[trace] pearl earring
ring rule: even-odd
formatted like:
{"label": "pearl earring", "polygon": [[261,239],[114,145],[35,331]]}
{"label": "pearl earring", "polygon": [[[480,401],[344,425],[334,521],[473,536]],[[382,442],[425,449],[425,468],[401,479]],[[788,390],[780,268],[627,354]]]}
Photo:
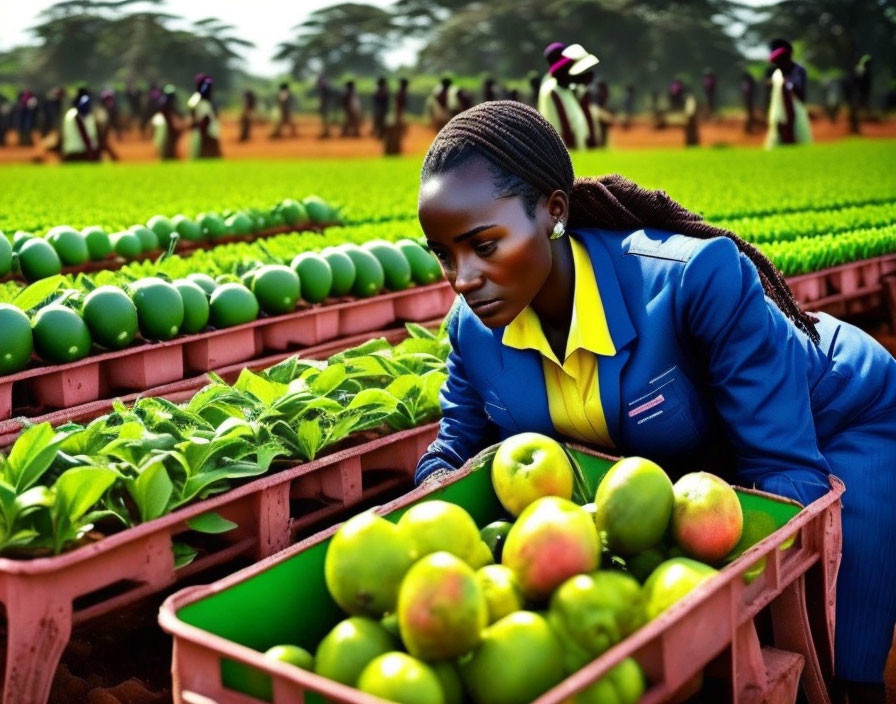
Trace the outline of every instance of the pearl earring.
{"label": "pearl earring", "polygon": [[555,224],[550,237],[553,240],[561,238],[565,233],[565,226],[562,220],[558,220]]}

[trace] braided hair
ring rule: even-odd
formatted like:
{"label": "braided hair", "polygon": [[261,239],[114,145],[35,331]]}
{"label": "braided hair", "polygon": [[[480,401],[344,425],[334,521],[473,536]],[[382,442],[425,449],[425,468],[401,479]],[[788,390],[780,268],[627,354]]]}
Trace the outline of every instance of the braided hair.
{"label": "braided hair", "polygon": [[648,190],[617,174],[593,178],[575,178],[569,152],[554,128],[533,108],[516,101],[489,101],[458,114],[439,132],[424,159],[421,177],[423,182],[436,175],[449,172],[472,158],[485,158],[490,170],[497,197],[521,197],[525,209],[530,218],[534,217],[539,199],[560,189],[569,195],[569,227],[599,227],[619,230],[648,227],[670,231],[701,239],[724,237],[731,239],[756,267],[765,293],[790,320],[816,343],[821,339],[815,328],[816,318],[802,310],[782,275],[760,251],[731,231],[711,225],[698,214],[688,210],[661,190]]}

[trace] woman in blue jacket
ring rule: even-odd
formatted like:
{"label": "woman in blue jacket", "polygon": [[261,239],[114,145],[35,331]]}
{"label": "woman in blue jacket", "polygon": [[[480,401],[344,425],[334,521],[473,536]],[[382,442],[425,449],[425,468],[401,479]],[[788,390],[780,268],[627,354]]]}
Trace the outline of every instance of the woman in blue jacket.
{"label": "woman in blue jacket", "polygon": [[452,347],[442,399],[443,417],[438,437],[418,465],[417,482],[452,471],[489,443],[523,430],[575,438],[622,454],[648,456],[668,468],[721,467],[730,458],[738,482],[809,503],[827,491],[829,473],[846,483],[843,516],[844,548],[838,588],[836,644],[837,672],[842,679],[879,686],[896,618],[896,510],[896,360],[861,330],[823,314],[810,315],[800,309],[780,273],[759,251],[730,232],[712,226],[659,191],[647,191],[622,178],[575,179],[569,154],[555,130],[534,110],[520,103],[498,101],[482,104],[453,118],[437,136],[423,163],[418,212],[427,240],[458,296],[448,327]]}

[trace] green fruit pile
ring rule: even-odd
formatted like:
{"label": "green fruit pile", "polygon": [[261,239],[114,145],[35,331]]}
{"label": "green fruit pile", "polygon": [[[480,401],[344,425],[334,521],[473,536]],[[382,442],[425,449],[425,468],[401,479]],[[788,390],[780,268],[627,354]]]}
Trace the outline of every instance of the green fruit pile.
{"label": "green fruit pile", "polygon": [[[40,318],[40,326],[26,332],[22,322],[23,312],[6,310],[0,317],[0,375],[12,374],[26,367],[33,351],[46,363],[61,363],[79,360],[89,354],[93,343],[108,350],[119,350],[131,344],[138,334],[147,341],[167,341],[177,336],[201,333],[208,325],[219,329],[252,322],[262,315],[274,316],[292,313],[303,300],[309,305],[344,296],[368,297],[382,293],[384,289],[397,290],[416,284],[430,283],[442,275],[437,262],[422,246],[408,239],[396,245],[379,239],[363,245],[345,244],[316,253],[307,251],[294,257],[290,265],[266,264],[245,271],[237,284],[230,275],[216,278],[196,272],[172,281],[148,275],[122,287],[106,283],[88,292],[80,303],[76,298],[64,306],[66,312],[31,316],[32,328]],[[147,227],[137,226],[109,237],[94,227],[85,236],[70,228],[55,228],[53,240],[21,235],[9,248],[8,259],[16,258],[29,279],[38,279],[59,273],[62,265],[94,252],[138,253],[176,232],[187,237],[191,231],[182,215],[171,219],[154,217]],[[0,267],[5,263],[7,239],[0,234]],[[216,222],[214,214],[208,214],[201,220],[207,224]],[[67,257],[61,260],[53,245],[61,247]]]}
{"label": "green fruit pile", "polygon": [[[349,615],[319,641],[313,658],[304,658],[301,666],[327,678],[397,703],[420,704],[523,704],[537,698],[644,623],[639,583],[626,574],[599,570],[601,551],[594,519],[583,508],[559,497],[542,497],[527,508],[515,522],[494,522],[480,529],[470,514],[459,505],[435,499],[412,505],[395,524],[368,511],[348,520],[332,538],[324,562],[325,580],[332,599]],[[581,700],[634,704],[645,691],[644,675],[635,661],[627,660],[601,680],[613,698]],[[533,550],[541,555],[536,572],[551,572],[557,591],[526,594],[533,566],[526,557]],[[576,553],[575,545],[584,545],[586,550]],[[295,653],[297,646],[279,646]]]}
{"label": "green fruit pile", "polygon": [[[747,530],[742,530],[743,513],[736,492],[720,478],[706,473],[689,473],[673,484],[662,468],[646,459],[633,457],[616,462],[603,477],[590,504],[580,505],[571,500],[572,465],[562,446],[547,436],[528,433],[506,439],[492,459],[491,475],[497,494],[508,515],[480,528],[463,507],[441,500],[422,501],[409,507],[395,523],[367,511],[346,522],[331,539],[323,565],[329,595],[349,617],[337,624],[299,665],[326,677],[395,702],[473,702],[477,704],[521,704],[532,701],[612,648],[718,573],[714,565],[731,559],[775,529],[752,515]],[[628,657],[569,700],[583,704],[635,704],[646,691],[646,679],[637,661]]]}
{"label": "green fruit pile", "polygon": [[[78,267],[89,261],[101,261],[113,255],[128,260],[167,249],[174,235],[186,241],[199,241],[254,234],[281,227],[304,228],[308,226],[334,225],[341,222],[340,211],[313,194],[302,201],[286,198],[268,210],[245,210],[201,213],[194,220],[180,213],[171,218],[161,215],[151,216],[145,225],[137,224],[118,232],[107,232],[99,226],[89,226],[80,231],[67,225],[52,227],[43,238],[19,231],[11,240],[0,233],[0,278],[13,271],[13,252],[18,254],[18,268],[25,280],[30,282],[58,274],[63,267]],[[25,243],[30,240],[35,241],[22,253]]]}

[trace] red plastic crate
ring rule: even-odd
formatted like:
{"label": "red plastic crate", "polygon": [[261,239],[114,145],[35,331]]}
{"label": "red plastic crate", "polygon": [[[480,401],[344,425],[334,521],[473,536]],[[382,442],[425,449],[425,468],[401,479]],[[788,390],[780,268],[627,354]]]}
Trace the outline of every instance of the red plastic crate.
{"label": "red plastic crate", "polygon": [[[72,625],[114,610],[159,591],[184,578],[246,554],[259,560],[289,546],[293,536],[313,526],[343,517],[360,502],[411,486],[417,459],[436,435],[437,424],[384,436],[284,470],[272,472],[229,491],[58,556],[25,560],[0,559],[0,598],[7,615],[6,660],[2,704],[43,704],[47,699],[56,666],[70,636]],[[177,570],[171,544],[203,538],[188,527],[187,520],[213,510],[239,527],[219,536],[204,554]],[[365,483],[365,477],[374,474],[387,480]],[[309,511],[309,500],[317,506]]]}
{"label": "red plastic crate", "polygon": [[[724,671],[733,702],[794,702],[800,675],[810,702],[820,704],[829,702],[827,687],[833,672],[833,616],[835,585],[841,555],[840,500],[845,486],[832,476],[830,492],[808,507],[653,621],[536,700],[537,704],[560,704],[598,679],[627,656],[640,662],[650,684],[641,704],[666,702],[707,666]],[[175,701],[190,704],[213,701],[219,704],[254,704],[263,701],[233,688],[224,675],[224,664],[248,666],[252,679],[270,677],[274,704],[299,701],[312,692],[329,701],[373,704],[381,700],[303,670],[267,658],[259,651],[183,620],[179,615],[185,609],[211,619],[212,601],[232,589],[244,594],[251,581],[275,570],[284,574],[288,563],[314,547],[315,553],[339,528],[335,526],[275,555],[210,585],[186,588],[168,598],[160,610],[160,625],[175,638],[172,667]],[[470,464],[434,486],[422,487],[376,511],[385,515],[427,498],[449,498],[444,492],[474,475],[474,464]],[[775,647],[761,646],[753,620],[764,607],[770,607],[774,626]],[[764,572],[749,584],[744,575],[761,557],[767,561]],[[743,494],[791,504],[788,500],[749,490],[738,490]],[[474,491],[483,491],[488,478],[477,477]],[[574,445],[574,450],[613,460]],[[795,537],[793,548],[781,549]],[[808,570],[813,569],[813,579],[806,580]],[[298,561],[288,573],[301,569]]]}

